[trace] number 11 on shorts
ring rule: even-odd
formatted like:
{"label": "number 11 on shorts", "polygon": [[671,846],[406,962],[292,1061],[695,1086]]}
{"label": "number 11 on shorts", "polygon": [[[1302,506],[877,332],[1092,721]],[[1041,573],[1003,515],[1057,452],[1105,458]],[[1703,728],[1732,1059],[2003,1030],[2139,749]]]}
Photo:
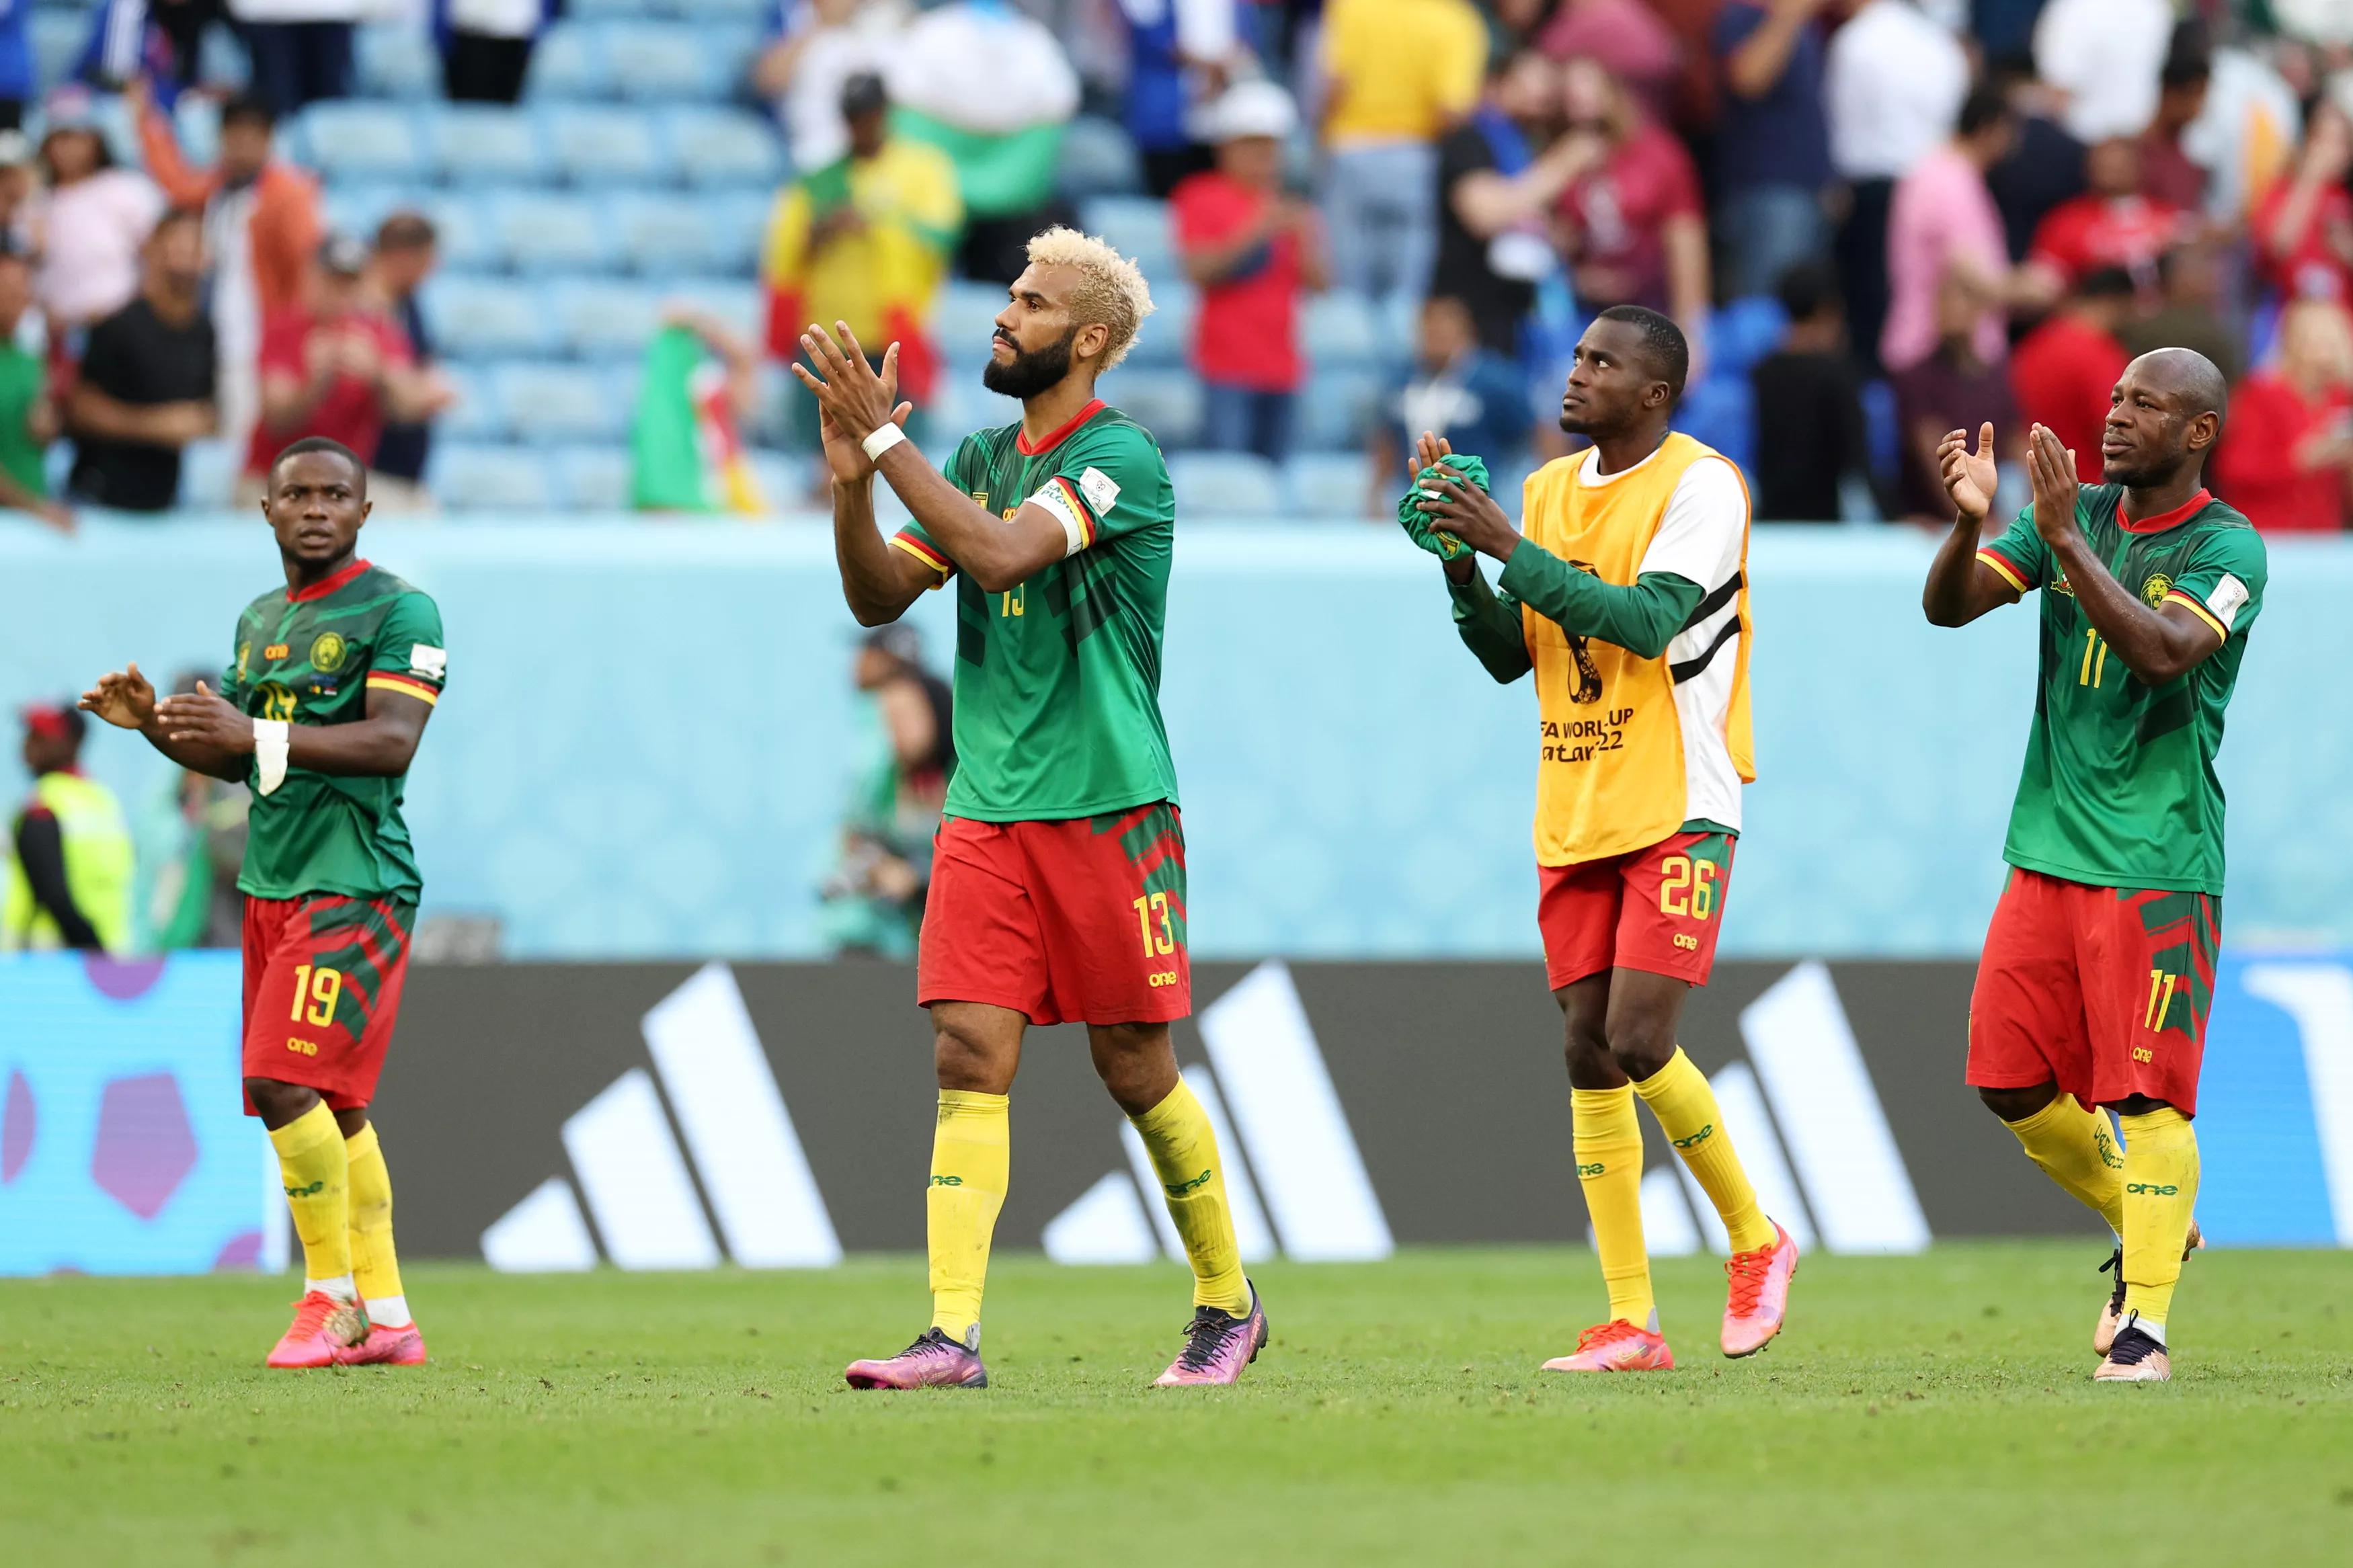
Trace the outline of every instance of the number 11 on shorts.
{"label": "number 11 on shorts", "polygon": [[1134,900],[1133,906],[1138,915],[1144,955],[1147,958],[1170,955],[1176,950],[1171,929],[1168,895],[1165,890]]}
{"label": "number 11 on shorts", "polygon": [[2187,976],[2168,974],[2160,969],[2152,968],[2148,1001],[2145,1009],[2144,1027],[2152,1032],[2162,1031],[2178,987]]}

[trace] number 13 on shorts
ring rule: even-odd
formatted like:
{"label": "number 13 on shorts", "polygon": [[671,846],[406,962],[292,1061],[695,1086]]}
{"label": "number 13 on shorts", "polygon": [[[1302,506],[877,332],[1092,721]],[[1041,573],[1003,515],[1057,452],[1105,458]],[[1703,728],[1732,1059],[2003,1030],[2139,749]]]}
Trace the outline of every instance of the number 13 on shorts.
{"label": "number 13 on shorts", "polygon": [[1172,954],[1176,949],[1170,920],[1169,894],[1163,890],[1135,899],[1133,906],[1138,918],[1144,954],[1147,959]]}

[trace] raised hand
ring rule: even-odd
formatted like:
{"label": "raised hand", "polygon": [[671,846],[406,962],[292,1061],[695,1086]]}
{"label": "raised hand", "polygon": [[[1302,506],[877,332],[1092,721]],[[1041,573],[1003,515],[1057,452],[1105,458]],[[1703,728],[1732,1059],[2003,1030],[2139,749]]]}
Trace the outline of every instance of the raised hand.
{"label": "raised hand", "polygon": [[1975,453],[1969,451],[1967,432],[1957,429],[1949,432],[1939,444],[1937,455],[1941,480],[1960,515],[1982,525],[1989,511],[1999,481],[1993,453],[1994,426],[1989,421],[1980,426]]}
{"label": "raised hand", "polygon": [[116,727],[137,731],[155,716],[156,698],[153,685],[141,674],[134,660],[124,672],[110,672],[100,679],[94,687],[83,694],[77,707]]}
{"label": "raised hand", "polygon": [[1417,440],[1415,455],[1415,475],[1438,465],[1446,457],[1451,455],[1451,442],[1430,432],[1423,432]]}
{"label": "raised hand", "polygon": [[1506,514],[1489,493],[1451,468],[1441,469],[1427,489],[1436,492],[1422,503],[1436,526],[1461,540],[1474,550],[1499,559],[1508,555],[1520,538]]}
{"label": "raised hand", "polygon": [[2033,497],[2033,521],[2044,542],[2054,547],[2067,542],[2078,532],[2077,506],[2080,485],[2075,457],[2047,426],[2037,424],[2030,430],[2028,460]]}
{"label": "raised hand", "polygon": [[154,706],[170,742],[193,742],[234,754],[251,752],[254,748],[253,721],[199,680],[195,694],[167,696]]}
{"label": "raised hand", "polygon": [[[913,409],[912,402],[898,402],[898,344],[889,346],[879,374],[869,365],[845,324],[840,327],[850,352],[846,355],[823,329],[814,324],[800,341],[812,363],[827,372],[823,380],[797,363],[789,366],[794,374],[819,400],[821,442],[833,479],[841,484],[862,482],[874,472],[875,465],[866,457],[860,442],[886,419],[903,426]],[[859,428],[854,416],[847,421],[838,410],[853,396],[860,413],[878,405],[885,414]]]}

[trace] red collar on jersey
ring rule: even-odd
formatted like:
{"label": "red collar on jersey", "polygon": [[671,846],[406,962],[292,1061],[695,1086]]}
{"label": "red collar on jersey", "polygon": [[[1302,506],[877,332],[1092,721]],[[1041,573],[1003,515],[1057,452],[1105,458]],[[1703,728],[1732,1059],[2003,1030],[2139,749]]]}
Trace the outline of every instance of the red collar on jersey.
{"label": "red collar on jersey", "polygon": [[2137,521],[2126,515],[2122,496],[2118,499],[2117,518],[2119,525],[2129,532],[2150,533],[2163,531],[2184,522],[2213,500],[2210,491],[2202,487],[2196,494],[2179,507],[2158,516]]}
{"label": "red collar on jersey", "polygon": [[287,595],[289,603],[301,603],[318,599],[332,594],[348,584],[369,568],[371,563],[366,559],[354,559],[349,565],[320,582],[301,589],[289,589]]}
{"label": "red collar on jersey", "polygon": [[1092,400],[1065,424],[1033,445],[1024,433],[1017,433],[1017,451],[1023,456],[1034,456],[1053,448],[1071,435],[1083,424],[1107,405],[1098,397]]}

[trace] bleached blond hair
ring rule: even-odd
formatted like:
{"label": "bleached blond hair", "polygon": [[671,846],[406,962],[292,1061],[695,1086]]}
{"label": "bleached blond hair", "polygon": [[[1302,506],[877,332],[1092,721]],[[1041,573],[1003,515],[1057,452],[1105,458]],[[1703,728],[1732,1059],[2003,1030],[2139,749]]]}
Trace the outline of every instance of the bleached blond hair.
{"label": "bleached blond hair", "polygon": [[1109,331],[1099,369],[1106,372],[1120,363],[1134,342],[1143,322],[1155,309],[1147,282],[1136,264],[1104,240],[1061,225],[1041,231],[1028,243],[1027,258],[1034,266],[1071,268],[1080,279],[1067,303],[1071,318],[1076,325],[1103,324]]}

